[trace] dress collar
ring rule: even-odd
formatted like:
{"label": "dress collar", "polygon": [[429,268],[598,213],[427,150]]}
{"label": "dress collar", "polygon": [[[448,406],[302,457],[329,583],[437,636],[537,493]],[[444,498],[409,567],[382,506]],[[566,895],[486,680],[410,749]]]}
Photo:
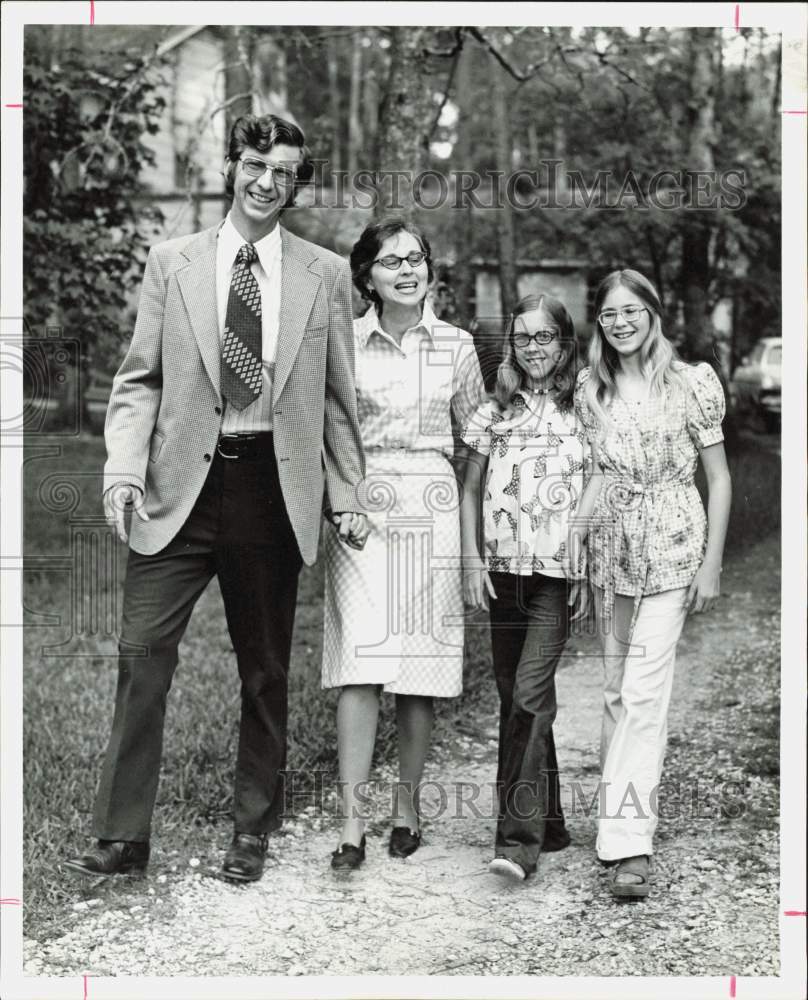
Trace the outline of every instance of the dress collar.
{"label": "dress collar", "polygon": [[[391,339],[382,329],[375,305],[371,305],[367,312],[361,317],[355,321],[355,328],[360,347],[364,350],[371,335],[377,334],[392,343]],[[425,300],[420,320],[406,331],[405,334],[423,329],[434,343],[435,332],[438,327],[447,325],[437,319],[429,303]]]}

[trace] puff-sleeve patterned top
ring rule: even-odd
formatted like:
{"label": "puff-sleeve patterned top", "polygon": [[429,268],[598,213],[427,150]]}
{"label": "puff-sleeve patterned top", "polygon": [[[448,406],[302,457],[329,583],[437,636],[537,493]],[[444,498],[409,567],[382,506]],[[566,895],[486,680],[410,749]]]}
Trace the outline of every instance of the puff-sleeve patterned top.
{"label": "puff-sleeve patterned top", "polygon": [[579,373],[575,398],[576,412],[597,452],[598,464],[606,477],[595,504],[587,542],[591,582],[605,591],[607,616],[612,611],[615,593],[635,597],[635,617],[641,596],[689,586],[703,559],[706,543],[706,514],[694,480],[699,450],[723,441],[721,423],[725,413],[724,393],[718,378],[709,363],[679,368],[684,388],[640,402],[628,402],[617,395],[605,405],[611,424],[602,432],[586,401],[585,388],[591,370],[587,367]]}

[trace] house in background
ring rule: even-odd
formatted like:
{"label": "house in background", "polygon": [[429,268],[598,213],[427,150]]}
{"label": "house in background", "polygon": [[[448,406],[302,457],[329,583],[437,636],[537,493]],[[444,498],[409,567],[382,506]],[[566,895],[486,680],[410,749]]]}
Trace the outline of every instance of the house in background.
{"label": "house in background", "polygon": [[239,49],[239,28],[213,25],[183,26],[154,25],[104,26],[53,25],[28,27],[27,31],[50,32],[49,47],[58,63],[58,53],[66,48],[103,50],[112,61],[126,53],[153,58],[152,76],[157,85],[156,94],[164,99],[165,107],[158,132],[144,137],[144,143],[152,149],[157,160],[142,171],[143,202],[161,209],[165,220],[161,227],[148,230],[147,237],[154,242],[197,231],[220,221],[227,207],[222,174],[229,120],[248,110],[276,113],[295,120],[286,103],[285,56],[269,35],[254,41],[248,66]]}
{"label": "house in background", "polygon": [[[214,25],[175,30],[156,45],[160,64],[155,74],[163,81],[156,91],[166,102],[160,129],[146,140],[155,153],[155,164],[142,171],[142,182],[149,193],[143,197],[162,211],[164,222],[163,229],[154,233],[155,240],[172,238],[211,226],[221,219],[225,206],[222,170],[226,140],[227,61],[228,45],[221,29]],[[159,28],[151,27],[141,30],[155,32]]]}
{"label": "house in background", "polygon": [[[156,93],[164,99],[165,107],[158,131],[142,139],[155,153],[155,163],[142,171],[142,202],[161,210],[163,223],[143,232],[149,244],[197,231],[220,222],[228,206],[222,173],[229,124],[237,114],[250,110],[275,113],[295,121],[289,106],[285,56],[270,36],[253,37],[249,63],[241,57],[239,28],[213,25],[183,26],[138,25],[124,26],[78,26],[56,25],[38,29],[51,31],[52,52],[67,46],[88,50],[101,48],[112,60],[134,50],[143,56],[153,55]],[[329,192],[322,192],[320,206],[314,191],[303,191],[299,210],[288,210],[283,223],[293,232],[347,255],[362,229],[373,217],[372,210],[334,204]],[[551,259],[518,261],[520,295],[542,287],[567,303],[580,330],[585,326],[587,288],[586,261]],[[495,355],[501,345],[502,328],[496,260],[475,259],[471,264],[475,274],[475,334],[481,354]],[[95,372],[89,400],[94,425],[101,427],[110,385],[109,376]],[[430,214],[428,227],[435,235],[437,256],[445,258],[450,282],[454,248],[439,245],[446,221],[441,211]],[[133,316],[139,292],[132,293],[130,305]]]}
{"label": "house in background", "polygon": [[[584,331],[588,322],[587,279],[590,263],[583,259],[565,258],[531,259],[520,259],[516,262],[518,278],[517,285],[519,298],[535,292],[543,292],[561,300],[569,311],[578,332]],[[502,316],[497,260],[476,258],[472,261],[475,272],[475,313],[479,324]]]}

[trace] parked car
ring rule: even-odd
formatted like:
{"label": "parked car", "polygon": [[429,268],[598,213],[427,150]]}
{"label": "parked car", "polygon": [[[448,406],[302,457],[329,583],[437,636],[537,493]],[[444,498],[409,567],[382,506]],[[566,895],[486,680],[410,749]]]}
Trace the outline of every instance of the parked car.
{"label": "parked car", "polygon": [[730,384],[730,399],[737,413],[749,414],[762,421],[767,431],[776,431],[780,426],[781,403],[782,337],[768,337],[760,340],[734,371]]}

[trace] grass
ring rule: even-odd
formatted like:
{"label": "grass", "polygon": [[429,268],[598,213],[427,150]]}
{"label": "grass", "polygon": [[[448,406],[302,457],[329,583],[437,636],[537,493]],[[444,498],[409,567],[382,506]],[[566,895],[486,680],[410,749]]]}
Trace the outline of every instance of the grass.
{"label": "grass", "polygon": [[[92,802],[111,721],[116,675],[113,637],[85,635],[73,643],[75,656],[47,655],[46,647],[65,642],[71,636],[69,572],[72,533],[78,517],[98,519],[82,526],[85,534],[107,534],[100,511],[100,476],[104,455],[103,440],[88,436],[77,439],[45,439],[35,444],[60,444],[58,456],[26,450],[24,513],[26,560],[24,595],[27,625],[24,637],[24,842],[26,934],[39,939],[61,933],[61,904],[75,900],[77,887],[58,872],[57,861],[88,844]],[[214,580],[200,600],[180,649],[180,662],[169,699],[162,774],[154,820],[154,836],[160,850],[152,867],[170,866],[172,858],[204,853],[225,844],[230,834],[233,774],[239,710],[239,686],[235,658],[227,633],[218,586]],[[321,561],[301,574],[290,678],[289,769],[304,773],[296,779],[299,787],[311,786],[316,771],[333,778],[336,758],[336,693],[320,690],[323,566]],[[728,545],[739,548],[746,539],[779,530],[779,461],[776,456],[746,449],[730,455],[736,497]],[[449,741],[483,711],[495,727],[498,711],[485,619],[467,629],[463,696],[437,700],[435,743]],[[389,762],[396,756],[393,699],[384,699],[376,750],[376,764]],[[124,550],[120,547],[101,592],[119,601],[125,562]],[[67,493],[49,488],[58,480],[74,483],[77,505],[72,513],[57,501]],[[43,624],[43,615],[60,615],[62,624]],[[89,595],[78,593],[85,614],[91,609]]]}

